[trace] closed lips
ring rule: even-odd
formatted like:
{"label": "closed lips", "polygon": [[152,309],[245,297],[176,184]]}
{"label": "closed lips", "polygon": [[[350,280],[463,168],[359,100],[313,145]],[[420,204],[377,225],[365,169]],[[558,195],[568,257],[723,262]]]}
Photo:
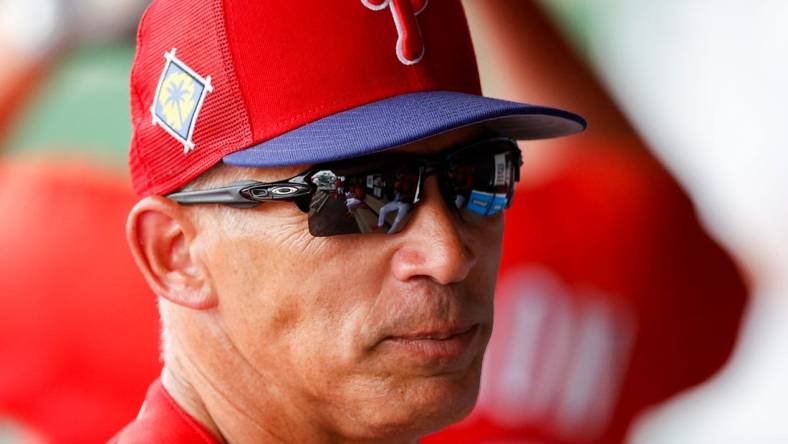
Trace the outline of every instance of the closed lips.
{"label": "closed lips", "polygon": [[427,332],[422,332],[398,335],[394,335],[387,338],[388,339],[406,341],[429,340],[437,341],[450,339],[456,336],[462,335],[470,332],[476,328],[478,324],[474,324],[464,328],[454,328],[434,330]]}

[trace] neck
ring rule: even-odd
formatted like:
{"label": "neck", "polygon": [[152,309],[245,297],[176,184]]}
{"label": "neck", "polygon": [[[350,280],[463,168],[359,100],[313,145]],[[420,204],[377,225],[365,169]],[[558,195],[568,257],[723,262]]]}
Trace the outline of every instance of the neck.
{"label": "neck", "polygon": [[[246,403],[242,396],[236,399],[228,395],[226,390],[192,366],[184,363],[183,360],[175,359],[165,364],[161,377],[163,386],[180,407],[208,429],[220,440],[228,443],[277,442],[306,442],[299,436],[277,434],[274,430],[289,430],[282,427],[281,418],[277,421],[254,415],[255,407],[245,408]],[[306,430],[294,425],[290,430],[302,433]]]}
{"label": "neck", "polygon": [[[171,355],[166,361],[161,377],[162,384],[169,394],[183,410],[207,428],[221,441],[229,443],[254,443],[258,442],[275,443],[298,442],[353,442],[329,431],[305,414],[307,409],[294,406],[292,397],[284,396],[274,396],[270,387],[259,387],[240,375],[224,378],[212,378],[186,357],[175,357]],[[393,442],[404,442],[407,440],[394,440]]]}
{"label": "neck", "polygon": [[170,365],[165,365],[162,371],[161,378],[161,383],[171,397],[175,400],[179,407],[211,431],[215,437],[223,437],[221,432],[195,387],[187,380],[182,378]]}

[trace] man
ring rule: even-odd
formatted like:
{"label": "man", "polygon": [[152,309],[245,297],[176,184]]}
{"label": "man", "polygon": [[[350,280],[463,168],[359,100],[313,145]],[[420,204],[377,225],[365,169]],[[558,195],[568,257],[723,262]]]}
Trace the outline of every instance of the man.
{"label": "man", "polygon": [[[492,328],[492,303],[503,228],[502,210],[510,204],[521,158],[513,139],[545,138],[575,133],[586,127],[583,118],[565,111],[481,97],[476,65],[462,7],[455,1],[379,0],[286,2],[239,0],[193,2],[154,0],[142,19],[131,77],[133,134],[129,159],[134,187],[143,198],[130,213],[127,232],[135,262],[158,297],[163,329],[164,372],[151,387],[138,418],[114,438],[114,442],[306,442],[343,441],[409,442],[461,419],[475,405],[484,350]],[[393,215],[372,233],[362,219],[349,218],[341,189],[364,183],[366,210],[378,215],[395,191],[399,180],[417,183],[402,199],[412,207],[405,219],[395,222]],[[450,180],[459,171],[472,176],[470,182]]]}

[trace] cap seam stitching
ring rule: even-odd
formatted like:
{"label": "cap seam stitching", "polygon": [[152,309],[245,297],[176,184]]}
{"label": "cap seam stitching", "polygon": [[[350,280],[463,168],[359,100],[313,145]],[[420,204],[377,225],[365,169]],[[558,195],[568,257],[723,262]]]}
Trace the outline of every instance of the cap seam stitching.
{"label": "cap seam stitching", "polygon": [[231,73],[232,83],[233,89],[237,91],[243,105],[245,118],[247,125],[244,134],[247,143],[251,143],[254,138],[254,125],[251,115],[249,111],[250,107],[247,99],[241,86],[240,73],[237,67],[239,66],[236,62],[234,54],[235,43],[232,39],[235,32],[229,32],[229,28],[233,25],[227,19],[227,14],[228,8],[232,13],[233,7],[230,3],[223,0],[217,0],[216,4],[221,6],[222,26],[222,30],[224,34],[224,39],[228,42],[227,53],[222,55],[225,68],[229,67],[229,73]]}
{"label": "cap seam stitching", "polygon": [[[140,24],[137,36],[137,50],[130,74],[130,84],[133,101],[135,100],[138,109],[142,110],[143,115],[146,113],[138,90],[138,86],[133,80],[139,77],[134,73],[138,72],[139,66],[136,59],[141,58],[141,51],[143,50],[142,37],[149,15],[152,14],[151,10],[156,6],[152,3],[145,10],[140,20]],[[141,147],[138,136],[137,125],[133,122],[132,142],[136,148],[130,152],[135,156],[137,164],[141,166],[144,174],[145,184],[141,191],[142,194],[150,191],[153,181],[150,171],[147,165],[142,161],[139,151]],[[130,114],[134,116],[133,108]]]}
{"label": "cap seam stitching", "polygon": [[[148,167],[141,159],[140,154],[141,145],[139,141],[135,130],[132,136],[135,141],[136,149],[132,150],[132,152],[136,158],[137,164],[141,166],[145,177],[146,182],[143,193],[151,189],[153,181],[152,176]],[[134,98],[137,103],[138,109],[144,109],[143,104],[136,84],[132,84],[132,87]]]}

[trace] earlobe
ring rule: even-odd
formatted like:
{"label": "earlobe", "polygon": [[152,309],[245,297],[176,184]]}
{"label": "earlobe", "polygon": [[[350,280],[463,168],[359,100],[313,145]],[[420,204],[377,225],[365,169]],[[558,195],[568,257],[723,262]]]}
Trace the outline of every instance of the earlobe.
{"label": "earlobe", "polygon": [[194,309],[207,309],[215,307],[218,303],[209,274],[200,259],[195,256],[196,228],[186,213],[177,203],[158,196],[143,198],[130,212],[127,223],[127,239],[136,262],[148,283],[156,294],[175,304]]}

